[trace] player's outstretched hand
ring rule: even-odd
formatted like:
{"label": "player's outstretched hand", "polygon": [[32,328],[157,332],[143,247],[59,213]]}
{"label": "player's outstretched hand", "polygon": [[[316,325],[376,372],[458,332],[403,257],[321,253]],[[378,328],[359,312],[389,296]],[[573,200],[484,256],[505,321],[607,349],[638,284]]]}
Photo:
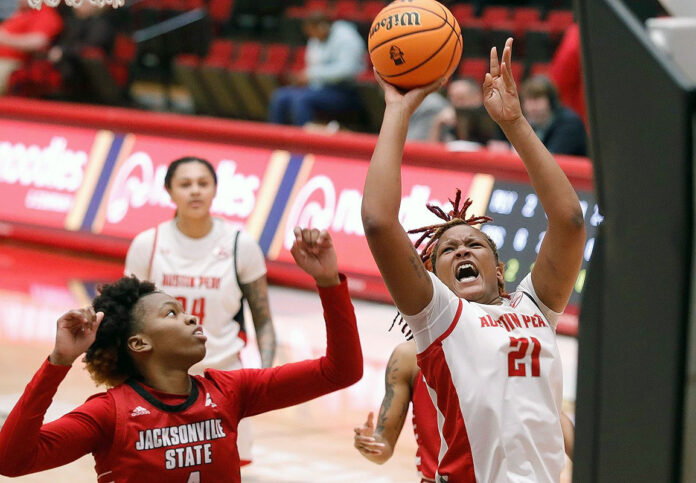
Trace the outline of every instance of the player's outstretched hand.
{"label": "player's outstretched hand", "polygon": [[440,78],[427,86],[411,89],[405,92],[400,91],[398,88],[384,80],[375,69],[374,74],[377,81],[385,93],[385,101],[387,105],[399,105],[406,109],[410,117],[427,95],[442,87],[448,78],[444,77]]}
{"label": "player's outstretched hand", "polygon": [[483,87],[484,106],[493,120],[500,124],[510,123],[522,118],[522,113],[517,89],[511,68],[511,60],[513,39],[508,37],[502,55],[502,63],[499,63],[497,49],[493,47],[490,54],[490,72],[486,74]]}
{"label": "player's outstretched hand", "polygon": [[91,306],[85,308],[72,310],[64,314],[58,319],[57,324],[56,339],[54,349],[50,357],[51,363],[62,365],[71,365],[78,356],[85,352],[90,345],[94,342],[97,330],[104,316],[104,312],[95,312]]}
{"label": "player's outstretched hand", "polygon": [[374,429],[375,429],[373,420],[374,416],[373,412],[370,412],[363,426],[354,428],[354,446],[362,455],[381,455],[385,448],[385,444],[377,441],[374,436]]}
{"label": "player's outstretched hand", "polygon": [[340,282],[336,255],[332,240],[328,232],[329,231],[296,227],[294,230],[295,240],[290,251],[297,265],[314,278],[318,286],[329,286],[338,285]]}

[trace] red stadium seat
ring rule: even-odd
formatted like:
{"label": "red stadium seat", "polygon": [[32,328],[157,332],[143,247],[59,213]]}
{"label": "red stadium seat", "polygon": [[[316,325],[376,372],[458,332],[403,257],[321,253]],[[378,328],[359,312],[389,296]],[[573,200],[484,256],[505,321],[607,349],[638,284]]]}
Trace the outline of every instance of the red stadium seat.
{"label": "red stadium seat", "polygon": [[341,19],[355,21],[361,20],[363,18],[361,10],[363,6],[356,0],[338,0],[334,6],[332,13],[332,17],[334,20]]}
{"label": "red stadium seat", "polygon": [[546,22],[553,33],[558,33],[562,32],[566,29],[571,26],[574,22],[573,12],[565,10],[553,10],[548,13],[546,20]]}
{"label": "red stadium seat", "polygon": [[510,19],[510,11],[507,7],[497,6],[489,6],[484,9],[480,19],[484,24],[485,28],[490,28],[496,25],[504,22]]}
{"label": "red stadium seat", "polygon": [[457,72],[460,77],[469,77],[480,83],[482,83],[489,67],[489,60],[486,58],[470,58],[466,59],[463,59]]}
{"label": "red stadium seat", "polygon": [[228,22],[231,16],[233,10],[234,2],[233,0],[208,0],[208,12],[213,22],[219,26]]}
{"label": "red stadium seat", "polygon": [[260,60],[263,46],[258,42],[253,42],[245,42],[240,45],[237,55],[231,63],[229,68],[239,71],[250,71],[254,69]]}
{"label": "red stadium seat", "polygon": [[523,80],[525,68],[523,61],[512,61],[511,66],[512,73],[515,80],[519,83]]}
{"label": "red stadium seat", "polygon": [[304,70],[305,66],[305,52],[306,50],[304,46],[302,46],[295,49],[295,51],[292,56],[288,69],[291,72],[298,72]]}
{"label": "red stadium seat", "polygon": [[538,62],[531,65],[529,72],[529,76],[542,75],[548,75],[550,68],[550,63]]}
{"label": "red stadium seat", "polygon": [[285,15],[294,18],[305,18],[314,11],[318,10],[328,12],[330,11],[330,7],[327,0],[307,0],[303,6],[298,6],[290,7],[285,10]]}
{"label": "red stadium seat", "polygon": [[539,10],[533,7],[520,7],[513,10],[512,16],[512,20],[518,30],[524,29],[524,26],[527,25],[541,21],[540,20],[541,14]]}
{"label": "red stadium seat", "polygon": [[285,71],[291,59],[291,47],[285,44],[272,44],[267,47],[265,58],[257,67],[253,74],[255,82],[261,94],[263,100],[263,104],[267,106],[273,93],[281,84],[281,78]]}
{"label": "red stadium seat", "polygon": [[287,64],[290,58],[291,51],[289,46],[285,44],[272,44],[267,47],[264,58],[258,65],[256,69],[256,73],[277,74],[281,73]]}
{"label": "red stadium seat", "polygon": [[451,6],[450,10],[455,18],[460,24],[474,17],[474,8],[472,4],[466,4],[458,3]]}
{"label": "red stadium seat", "polygon": [[361,16],[362,20],[371,24],[374,19],[381,10],[386,6],[385,3],[379,0],[368,0],[361,3]]}
{"label": "red stadium seat", "polygon": [[216,39],[211,42],[208,53],[204,61],[207,65],[224,66],[229,63],[235,51],[236,44],[230,40],[224,39]]}
{"label": "red stadium seat", "polygon": [[244,42],[239,48],[237,56],[230,64],[225,71],[226,83],[226,88],[230,91],[230,95],[236,96],[243,118],[257,120],[265,120],[267,116],[267,100],[260,89],[256,84],[253,73],[256,69],[265,53],[266,46],[256,42]]}

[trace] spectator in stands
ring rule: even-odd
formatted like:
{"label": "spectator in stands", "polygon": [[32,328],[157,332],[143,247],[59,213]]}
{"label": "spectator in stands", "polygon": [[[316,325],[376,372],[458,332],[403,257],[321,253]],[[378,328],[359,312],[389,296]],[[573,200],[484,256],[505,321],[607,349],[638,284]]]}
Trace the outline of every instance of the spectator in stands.
{"label": "spectator in stands", "polygon": [[407,133],[407,140],[412,141],[426,141],[430,140],[433,124],[442,110],[449,106],[449,102],[443,95],[438,92],[434,92],[426,96],[421,105],[413,113],[410,120]]}
{"label": "spectator in stands", "polygon": [[0,0],[0,21],[9,18],[15,11],[17,7],[17,3],[16,0]]}
{"label": "spectator in stands", "polygon": [[549,76],[558,88],[560,98],[562,103],[574,111],[587,123],[587,118],[584,92],[580,40],[580,32],[578,24],[573,24],[564,34],[560,44],[556,51],[550,64]]}
{"label": "spectator in stands", "polygon": [[529,78],[522,84],[520,95],[524,114],[538,136],[551,153],[583,156],[587,156],[587,137],[583,122],[578,115],[560,103],[556,88],[547,77],[539,75]]}
{"label": "spectator in stands", "polygon": [[28,6],[27,0],[18,0],[17,9],[14,14],[0,24],[0,95],[6,92],[8,80],[11,73],[24,63],[31,59],[32,55],[45,51],[50,45],[53,39],[61,32],[63,25],[62,19],[54,8],[43,6],[39,11]]}
{"label": "spectator in stands", "polygon": [[313,120],[316,111],[333,112],[354,111],[360,103],[355,84],[355,79],[365,68],[364,60],[366,51],[365,42],[352,23],[340,20],[332,22],[324,12],[314,12],[304,22],[303,29],[308,38],[306,53],[306,69],[292,77],[291,85],[277,89],[272,96],[269,110],[271,123],[303,125]]}
{"label": "spectator in stands", "polygon": [[110,54],[113,48],[116,31],[114,24],[109,17],[109,12],[114,9],[103,9],[85,0],[79,7],[65,9],[64,21],[65,25],[63,32],[59,37],[56,44],[48,51],[48,57],[60,73],[62,81],[62,94],[69,99],[86,100],[92,98],[90,85],[82,67],[81,54],[85,48],[98,48],[106,54]]}
{"label": "spectator in stands", "polygon": [[433,120],[429,136],[431,141],[446,142],[458,140],[469,141],[485,146],[496,134],[496,126],[483,107],[483,98],[480,84],[471,78],[463,78],[451,81],[447,89],[447,96],[449,103]]}

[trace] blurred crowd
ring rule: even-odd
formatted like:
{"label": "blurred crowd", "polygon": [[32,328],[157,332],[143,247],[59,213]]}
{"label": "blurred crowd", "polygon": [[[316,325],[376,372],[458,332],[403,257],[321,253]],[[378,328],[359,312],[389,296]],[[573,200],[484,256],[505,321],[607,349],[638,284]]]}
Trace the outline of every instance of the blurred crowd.
{"label": "blurred crowd", "polygon": [[[252,2],[227,0],[226,13],[220,14],[220,2],[195,0],[174,5],[175,0],[135,0],[118,10],[97,7],[85,0],[80,7],[30,8],[26,0],[0,0],[0,94],[7,95],[140,107],[130,92],[138,80],[159,81],[165,91],[178,84],[191,94],[192,113],[244,118],[300,126],[321,126],[375,132],[383,102],[373,77],[366,49],[364,15],[361,22],[358,13],[374,17],[368,10],[382,7],[385,2],[365,0],[314,0],[287,2],[269,2],[258,8]],[[552,153],[587,156],[586,121],[581,67],[579,29],[572,23],[562,31],[550,31],[548,61],[516,65],[523,112],[541,140]],[[511,149],[500,131],[483,109],[480,72],[465,69],[463,65],[440,92],[431,94],[413,115],[408,134],[409,141],[448,143],[452,149]],[[501,19],[483,27],[493,43],[497,32],[513,32],[524,40],[531,60],[535,36],[519,34],[525,13],[535,29],[544,33],[544,11],[555,6],[553,1],[519,2],[523,7],[514,12],[516,25],[508,28],[513,16],[495,2],[446,2],[457,16],[470,15],[472,20],[460,20],[465,44],[477,31],[477,25],[497,13]],[[277,45],[289,44],[271,82],[263,78],[257,59],[270,58],[272,49],[263,43],[270,35]],[[205,109],[205,97],[211,106],[219,104],[214,97],[224,90],[242,106],[257,103],[244,111]],[[172,34],[188,39],[180,50],[171,42]],[[226,57],[220,57],[219,51],[222,44],[230,46]],[[226,77],[219,73],[225,69],[237,70]],[[263,9],[263,15],[250,15]]]}

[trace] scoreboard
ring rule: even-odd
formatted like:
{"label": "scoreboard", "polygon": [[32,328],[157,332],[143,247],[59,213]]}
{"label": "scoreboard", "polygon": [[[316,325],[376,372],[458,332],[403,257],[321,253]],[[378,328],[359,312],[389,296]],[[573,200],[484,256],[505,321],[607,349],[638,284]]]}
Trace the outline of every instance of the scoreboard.
{"label": "scoreboard", "polygon": [[[513,289],[531,269],[539,251],[546,230],[547,220],[538,198],[529,184],[495,181],[486,212],[494,221],[484,224],[481,228],[497,245],[501,261],[505,262],[504,276],[508,292]],[[597,225],[603,220],[593,194],[586,191],[577,192],[584,215],[587,235],[582,268],[576,282],[569,305],[579,305],[588,263],[592,253]]]}

